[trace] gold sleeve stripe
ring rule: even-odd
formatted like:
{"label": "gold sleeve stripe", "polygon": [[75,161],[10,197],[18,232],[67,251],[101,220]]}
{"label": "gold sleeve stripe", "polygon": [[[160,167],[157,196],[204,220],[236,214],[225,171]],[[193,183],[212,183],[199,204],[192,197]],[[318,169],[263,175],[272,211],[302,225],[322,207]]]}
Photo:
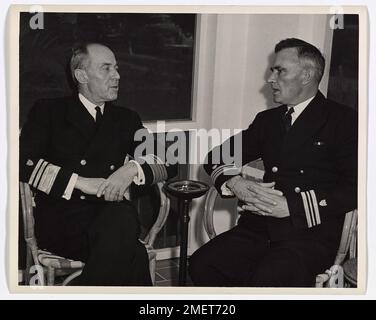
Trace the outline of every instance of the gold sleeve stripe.
{"label": "gold sleeve stripe", "polygon": [[32,185],[33,183],[33,181],[35,177],[38,172],[40,167],[44,161],[43,159],[39,159],[39,160],[33,171],[31,175],[28,183],[30,184],[28,185]]}
{"label": "gold sleeve stripe", "polygon": [[151,164],[150,167],[153,174],[153,184],[167,179],[168,177],[167,171],[164,165],[156,164]]}
{"label": "gold sleeve stripe", "polygon": [[310,212],[307,199],[305,192],[301,192],[302,200],[303,200],[303,204],[306,216],[307,224],[308,224],[308,228],[310,228],[312,227],[312,223],[311,219]]}
{"label": "gold sleeve stripe", "polygon": [[238,169],[232,164],[230,165],[223,165],[217,168],[212,172],[211,177],[214,184],[216,183],[217,178],[225,172],[225,171],[229,170]]}
{"label": "gold sleeve stripe", "polygon": [[318,224],[316,225],[321,224],[320,212],[319,211],[317,200],[314,190],[310,190],[309,192],[310,192],[312,199],[314,210],[316,218],[316,222]]}
{"label": "gold sleeve stripe", "polygon": [[218,170],[214,176],[216,180],[220,175],[224,174],[228,174],[232,175],[241,173],[241,169],[232,164],[233,165],[229,165],[221,166],[219,172]]}
{"label": "gold sleeve stripe", "polygon": [[37,187],[38,184],[44,171],[48,164],[48,162],[44,161],[42,165],[41,165],[35,178],[33,184],[34,187]]}
{"label": "gold sleeve stripe", "polygon": [[55,181],[57,175],[60,169],[60,167],[49,163],[43,159],[39,159],[39,160],[33,171],[31,175],[28,183],[39,190],[48,194],[49,194]]}
{"label": "gold sleeve stripe", "polygon": [[168,177],[167,171],[165,165],[161,159],[157,156],[153,154],[149,154],[144,157],[140,157],[140,159],[144,160],[149,166],[152,172],[153,176],[153,180],[152,184],[162,181],[166,180]]}
{"label": "gold sleeve stripe", "polygon": [[48,165],[45,171],[44,171],[39,183],[38,184],[37,188],[41,191],[47,193],[45,194],[49,194],[54,183],[57,175],[60,169],[61,168],[55,165],[49,164]]}
{"label": "gold sleeve stripe", "polygon": [[317,225],[321,224],[321,220],[316,196],[314,190],[310,190],[305,192],[301,192],[301,195],[303,200],[303,204],[306,216],[307,222],[309,228]]}
{"label": "gold sleeve stripe", "polygon": [[306,192],[306,195],[308,200],[310,211],[312,222],[313,226],[316,226],[317,224],[316,217],[315,215],[313,203],[310,192],[308,192],[310,191]]}
{"label": "gold sleeve stripe", "polygon": [[146,156],[142,157],[139,158],[143,160],[146,162],[146,163],[150,165],[151,164],[163,164],[162,160],[158,157],[153,154],[147,154]]}
{"label": "gold sleeve stripe", "polygon": [[211,174],[211,176],[214,180],[215,179],[222,173],[223,173],[224,169],[228,167],[233,167],[233,165],[220,165],[222,166],[218,166]]}

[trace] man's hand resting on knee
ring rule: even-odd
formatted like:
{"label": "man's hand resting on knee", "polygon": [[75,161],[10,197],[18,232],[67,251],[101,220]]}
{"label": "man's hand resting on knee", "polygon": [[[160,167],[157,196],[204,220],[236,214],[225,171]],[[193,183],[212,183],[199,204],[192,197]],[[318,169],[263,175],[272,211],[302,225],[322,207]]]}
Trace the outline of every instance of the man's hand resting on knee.
{"label": "man's hand resting on knee", "polygon": [[260,183],[245,179],[240,176],[236,176],[227,181],[226,185],[234,194],[239,200],[245,203],[242,207],[242,209],[251,211],[256,214],[278,218],[281,218],[289,216],[289,212],[286,198],[283,195],[281,191],[273,189],[275,182],[265,183],[260,182]]}
{"label": "man's hand resting on knee", "polygon": [[78,176],[76,183],[75,188],[81,191],[86,194],[93,195],[97,194],[98,189],[102,184],[105,180],[104,178],[87,178]]}
{"label": "man's hand resting on knee", "polygon": [[103,194],[106,201],[122,201],[125,193],[133,181],[134,177],[136,176],[138,172],[137,167],[134,163],[130,162],[120,168],[111,175],[105,180],[103,182],[99,187],[97,191],[97,197],[101,197]]}

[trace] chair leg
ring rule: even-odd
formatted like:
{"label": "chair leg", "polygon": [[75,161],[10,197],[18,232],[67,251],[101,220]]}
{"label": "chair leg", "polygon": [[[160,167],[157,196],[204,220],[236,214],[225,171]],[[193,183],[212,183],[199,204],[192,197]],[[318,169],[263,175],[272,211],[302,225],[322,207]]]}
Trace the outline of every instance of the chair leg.
{"label": "chair leg", "polygon": [[82,270],[83,269],[79,270],[73,273],[69,276],[63,281],[62,286],[68,286],[72,280],[76,278],[81,275],[82,271]]}
{"label": "chair leg", "polygon": [[152,285],[155,286],[155,280],[156,264],[156,256],[152,257],[149,261],[149,269],[152,282]]}
{"label": "chair leg", "polygon": [[47,285],[49,286],[53,286],[55,282],[55,272],[54,268],[50,267],[48,267],[47,272]]}
{"label": "chair leg", "polygon": [[316,276],[316,280],[315,287],[318,288],[323,288],[324,286],[324,284],[326,284],[330,277],[328,273],[323,273],[325,274],[320,274]]}
{"label": "chair leg", "polygon": [[31,252],[29,248],[27,248],[26,259],[25,277],[25,283],[26,285],[30,285],[30,269],[32,265],[32,257]]}

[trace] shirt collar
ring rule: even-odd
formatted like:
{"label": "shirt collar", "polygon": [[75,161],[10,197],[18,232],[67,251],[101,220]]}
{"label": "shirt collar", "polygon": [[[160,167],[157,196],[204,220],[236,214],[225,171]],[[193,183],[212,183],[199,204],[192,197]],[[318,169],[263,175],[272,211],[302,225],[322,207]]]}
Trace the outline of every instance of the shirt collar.
{"label": "shirt collar", "polygon": [[[304,110],[313,99],[316,96],[312,96],[312,97],[294,106],[294,113],[292,113],[292,117],[295,119],[298,118],[298,117]],[[293,106],[289,107],[287,108],[289,109]]]}
{"label": "shirt collar", "polygon": [[[99,106],[97,105],[88,100],[85,96],[80,93],[78,95],[81,102],[85,107],[90,114],[95,120],[96,116],[96,112],[95,107]],[[104,109],[105,104],[103,102],[100,106],[99,104],[100,110],[101,108],[101,112],[103,115]]]}

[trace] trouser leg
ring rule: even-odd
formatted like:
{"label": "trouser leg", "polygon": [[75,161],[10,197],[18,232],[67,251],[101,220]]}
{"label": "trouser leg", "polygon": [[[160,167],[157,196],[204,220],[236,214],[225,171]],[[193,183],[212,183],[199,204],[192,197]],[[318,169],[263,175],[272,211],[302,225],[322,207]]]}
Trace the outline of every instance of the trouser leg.
{"label": "trouser leg", "polygon": [[268,242],[264,232],[260,232],[244,227],[238,226],[218,236],[197,250],[189,260],[189,270],[192,281],[197,286],[236,286],[259,287],[309,287],[314,286],[316,274],[321,273],[333,263],[335,253],[327,249],[325,245],[312,238],[301,238],[289,241]]}
{"label": "trouser leg", "polygon": [[151,285],[147,254],[144,246],[138,241],[139,231],[139,225],[136,211],[129,203],[109,203],[104,205],[93,223],[90,227],[88,234],[88,257],[82,274],[76,281],[76,285],[117,286],[140,285]]}
{"label": "trouser leg", "polygon": [[249,287],[314,287],[316,275],[325,271],[334,261],[334,254],[326,249],[325,246],[312,239],[300,239],[300,241],[283,241],[271,244],[270,248],[260,261],[254,271],[249,276],[249,280],[246,281]]}
{"label": "trouser leg", "polygon": [[266,255],[261,259],[254,271],[250,275],[250,279],[246,281],[247,285],[250,287],[308,287],[312,286],[312,280],[315,276],[310,275],[302,260],[300,258],[295,252],[287,249],[270,249]]}
{"label": "trouser leg", "polygon": [[250,231],[237,225],[231,230],[221,234],[197,250],[189,259],[189,272],[193,283],[197,286],[245,286],[244,282],[247,278],[249,274],[255,267],[258,261],[262,256],[267,248],[268,244],[267,238],[259,234]]}

